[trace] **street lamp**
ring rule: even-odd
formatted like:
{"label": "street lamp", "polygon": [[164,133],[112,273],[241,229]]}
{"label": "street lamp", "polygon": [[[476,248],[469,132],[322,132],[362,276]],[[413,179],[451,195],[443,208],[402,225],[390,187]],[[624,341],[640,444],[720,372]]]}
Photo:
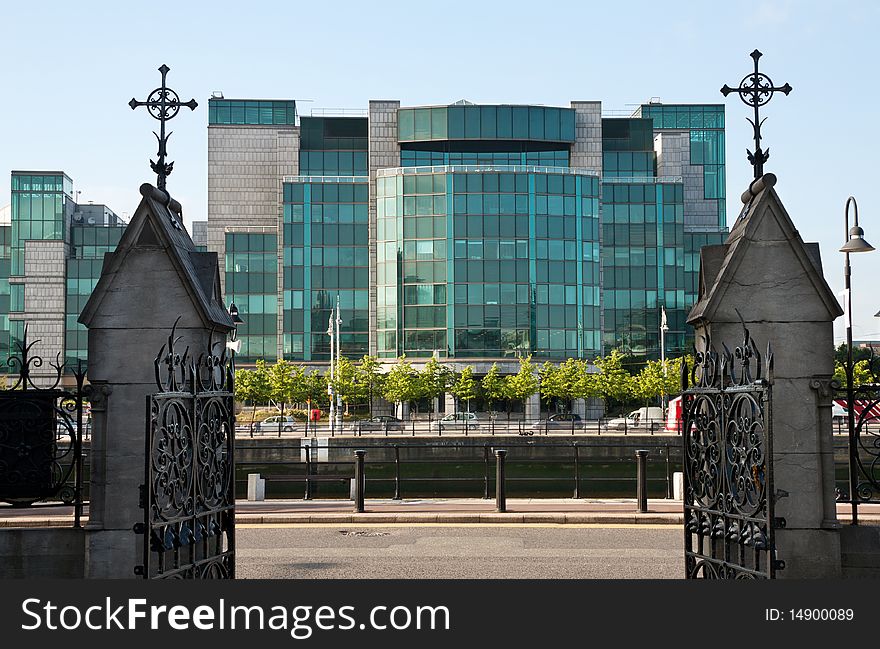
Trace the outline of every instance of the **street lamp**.
{"label": "street lamp", "polygon": [[[852,525],[858,525],[858,507],[857,443],[855,425],[855,408],[853,352],[852,347],[852,321],[850,253],[870,252],[876,249],[863,239],[864,231],[859,225],[857,204],[855,198],[851,196],[846,200],[845,211],[845,222],[846,242],[839,250],[845,254],[845,289],[844,300],[846,323],[847,357],[846,371],[847,387],[847,408],[850,455],[849,459],[850,485],[850,497],[852,509]],[[849,222],[849,209],[851,203],[854,209],[854,225],[850,229]]]}
{"label": "street lamp", "polygon": [[[665,306],[661,306],[661,322],[659,330],[660,331],[661,351],[661,361],[665,380],[667,373],[665,347],[665,335],[669,330],[667,319],[667,315],[665,310]],[[666,387],[665,382],[661,394],[662,404],[664,408],[664,413],[667,406],[665,390]]]}

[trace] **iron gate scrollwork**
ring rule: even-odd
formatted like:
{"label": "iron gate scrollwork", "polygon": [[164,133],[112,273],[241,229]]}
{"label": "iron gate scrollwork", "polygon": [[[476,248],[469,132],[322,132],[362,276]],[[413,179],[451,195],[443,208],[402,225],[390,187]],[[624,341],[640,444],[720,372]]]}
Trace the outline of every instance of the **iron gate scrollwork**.
{"label": "iron gate scrollwork", "polygon": [[[155,359],[155,375],[158,392],[148,397],[145,481],[141,496],[145,516],[143,525],[135,525],[135,531],[144,534],[143,564],[134,571],[145,578],[203,579],[207,578],[232,579],[235,573],[234,467],[234,408],[233,393],[234,365],[223,341],[216,342],[212,331],[207,351],[194,360],[190,357],[188,346],[182,354],[176,351],[175,324],[167,341]],[[219,355],[214,351],[218,345],[223,347]]]}
{"label": "iron gate scrollwork", "polygon": [[34,377],[31,371],[44,365],[43,358],[32,354],[32,349],[40,340],[28,341],[28,328],[25,324],[22,339],[13,341],[14,354],[7,359],[6,365],[19,376],[11,386],[0,391],[0,500],[18,507],[30,506],[40,501],[56,499],[74,507],[74,527],[80,527],[83,507],[83,458],[84,400],[88,389],[84,386],[86,371],[81,367],[68,370],[76,383],[69,389],[62,386],[62,377],[65,367],[57,355],[55,362],[48,362],[50,370],[40,377]]}
{"label": "iron gate scrollwork", "polygon": [[[837,501],[853,503],[854,508],[858,508],[859,503],[873,503],[880,502],[880,425],[880,360],[871,348],[869,357],[864,362],[863,372],[858,372],[854,377],[853,404],[854,427],[848,441],[850,461],[849,471],[852,475],[846,489],[837,489]],[[842,386],[835,381],[832,385],[837,388],[835,398],[838,404],[848,408],[848,395],[846,384]]]}
{"label": "iron gate scrollwork", "polygon": [[731,353],[724,344],[721,354],[713,346],[710,337],[704,337],[705,349],[695,354],[694,366],[689,373],[686,363],[682,361],[684,502],[686,578],[744,579],[755,578],[774,578],[776,570],[785,566],[775,556],[773,505],[771,403],[772,352],[769,345],[764,360],[743,323],[743,342]]}

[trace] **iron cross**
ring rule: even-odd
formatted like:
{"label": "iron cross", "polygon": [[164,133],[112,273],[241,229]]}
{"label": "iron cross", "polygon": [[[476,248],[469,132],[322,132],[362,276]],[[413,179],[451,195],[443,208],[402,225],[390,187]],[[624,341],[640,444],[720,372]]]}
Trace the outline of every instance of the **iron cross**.
{"label": "iron cross", "polygon": [[158,159],[155,163],[151,158],[150,166],[157,175],[157,185],[159,189],[165,189],[167,176],[171,174],[173,167],[173,162],[165,162],[167,151],[167,142],[170,137],[171,133],[165,134],[165,123],[176,116],[182,106],[195,110],[198,104],[194,99],[185,103],[180,101],[179,97],[175,91],[166,87],[165,77],[171,68],[164,64],[159,68],[162,78],[162,83],[160,87],[152,91],[145,102],[140,102],[133,98],[128,104],[133,110],[141,106],[146,106],[149,114],[160,122],[160,134],[153,132],[158,141]]}
{"label": "iron cross", "polygon": [[759,71],[758,62],[763,53],[756,49],[750,54],[754,61],[754,72],[743,78],[738,88],[730,88],[726,83],[721,89],[721,93],[726,97],[731,93],[738,93],[741,100],[747,105],[754,107],[754,120],[746,118],[753,125],[755,144],[756,148],[754,154],[747,149],[747,156],[754,169],[754,178],[760,178],[763,174],[763,163],[769,159],[769,148],[763,152],[761,148],[761,134],[760,129],[763,122],[759,117],[759,107],[769,102],[776,90],[787,95],[792,91],[792,87],[787,83],[781,87],[774,87],[771,79]]}

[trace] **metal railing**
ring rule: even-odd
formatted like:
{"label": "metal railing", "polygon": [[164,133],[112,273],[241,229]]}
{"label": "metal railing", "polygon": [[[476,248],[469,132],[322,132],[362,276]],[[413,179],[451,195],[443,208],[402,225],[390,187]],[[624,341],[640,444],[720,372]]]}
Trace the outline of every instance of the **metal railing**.
{"label": "metal railing", "polygon": [[376,178],[404,175],[412,175],[438,173],[529,173],[575,175],[597,177],[601,176],[598,171],[586,168],[531,165],[504,165],[487,163],[489,164],[457,165],[433,165],[402,167],[392,167],[376,169]]}
{"label": "metal railing", "polygon": [[366,419],[344,421],[341,428],[332,426],[328,421],[287,423],[251,426],[246,424],[236,426],[236,436],[265,437],[269,436],[320,437],[369,437],[430,436],[441,437],[450,435],[473,436],[499,436],[514,435],[524,437],[558,435],[680,435],[678,430],[671,431],[666,429],[666,421],[657,419],[635,424],[627,418],[617,417],[580,420],[552,421],[545,417],[539,419],[507,418],[502,415],[462,421],[444,421],[442,415],[431,414],[390,422],[371,422]]}
{"label": "metal railing", "polygon": [[[497,489],[495,450],[506,450],[505,490],[524,497],[636,497],[639,480],[635,450],[641,446],[616,444],[506,443],[501,444],[451,445],[435,443],[403,444],[372,444],[363,448],[363,483],[366,494],[373,498],[389,497],[394,499],[422,497],[452,496],[489,498]],[[297,454],[288,458],[237,463],[237,491],[245,492],[248,473],[260,473],[267,483],[266,498],[349,498],[357,460],[354,445],[329,446],[327,459],[317,461],[313,447],[261,446],[260,451],[289,451]],[[667,498],[673,497],[673,472],[681,469],[681,446],[676,442],[670,442],[646,451],[643,492]]]}
{"label": "metal railing", "polygon": [[646,176],[629,176],[625,177],[621,176],[614,177],[608,176],[603,176],[602,181],[603,184],[614,184],[623,183],[640,184],[649,183],[653,184],[666,183],[683,183],[683,176]]}

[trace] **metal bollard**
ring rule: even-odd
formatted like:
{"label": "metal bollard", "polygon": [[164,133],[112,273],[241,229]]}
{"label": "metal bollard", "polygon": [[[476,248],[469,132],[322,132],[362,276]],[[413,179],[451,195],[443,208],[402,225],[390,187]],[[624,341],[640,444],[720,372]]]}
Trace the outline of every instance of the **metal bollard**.
{"label": "metal bollard", "polygon": [[310,500],[312,496],[311,477],[312,473],[311,460],[311,448],[305,447],[302,449],[305,453],[305,470],[306,474],[305,479],[305,487],[304,500]]}
{"label": "metal bollard", "polygon": [[488,501],[489,498],[489,469],[490,465],[489,454],[489,446],[485,445],[483,449],[484,451],[484,493],[483,498]]}
{"label": "metal bollard", "polygon": [[637,470],[637,497],[638,513],[647,513],[647,484],[646,465],[648,450],[636,450]]}
{"label": "metal bollard", "polygon": [[505,457],[508,451],[499,449],[495,451],[496,459],[496,511],[502,513],[506,512],[505,474]]}
{"label": "metal bollard", "polygon": [[401,487],[400,462],[399,445],[395,444],[394,446],[395,466],[395,490],[393,499],[397,500],[401,500]]}
{"label": "metal bollard", "polygon": [[354,513],[362,513],[365,511],[364,506],[364,497],[365,477],[364,468],[365,450],[355,450],[354,453],[356,458],[355,463],[355,502]]}

